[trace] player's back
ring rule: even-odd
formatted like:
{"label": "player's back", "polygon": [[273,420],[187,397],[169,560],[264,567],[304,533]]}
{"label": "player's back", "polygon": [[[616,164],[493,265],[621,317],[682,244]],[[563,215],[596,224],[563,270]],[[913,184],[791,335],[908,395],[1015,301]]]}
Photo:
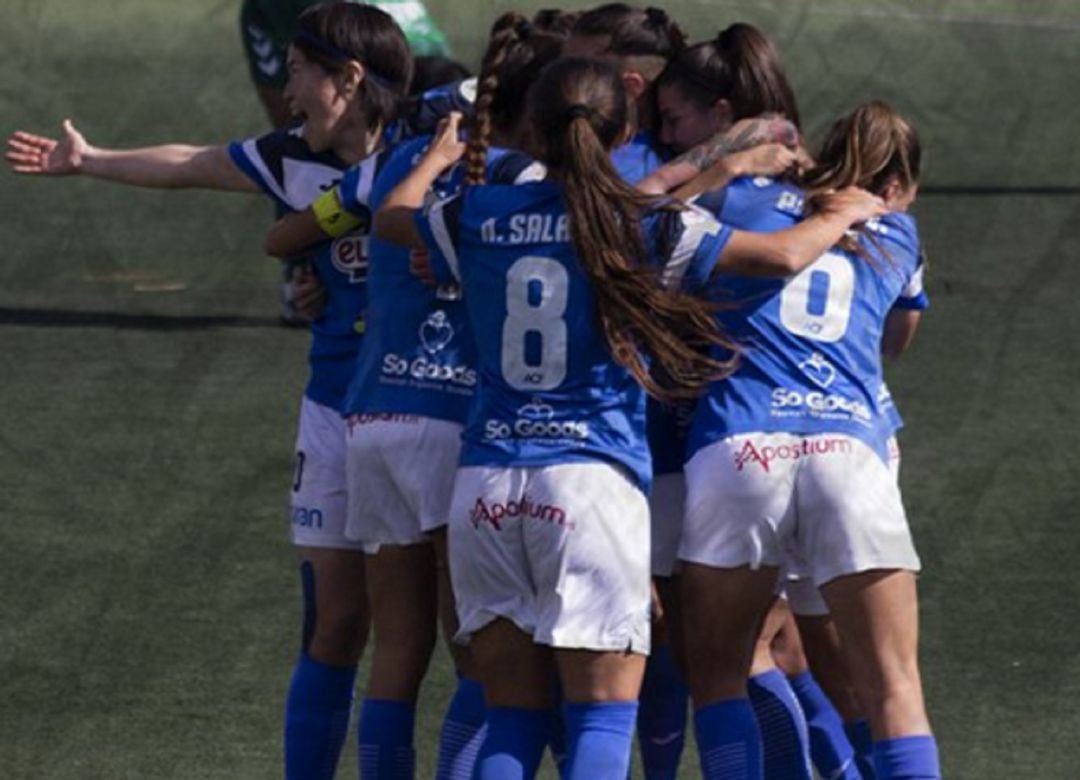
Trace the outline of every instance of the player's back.
{"label": "player's back", "polygon": [[[727,435],[755,431],[783,431],[795,433],[844,432],[861,438],[879,450],[884,450],[885,419],[879,392],[882,382],[880,351],[884,319],[918,268],[919,247],[914,221],[906,214],[893,213],[867,224],[869,236],[859,237],[863,255],[834,248],[800,273],[787,280],[726,276],[718,277],[721,323],[743,349],[740,368],[729,380],[713,385],[699,409],[692,436],[691,451]],[[803,218],[803,196],[795,186],[763,178],[734,181],[720,202],[707,203],[724,222],[740,229],[772,232],[789,227]]]}
{"label": "player's back", "polygon": [[648,484],[649,460],[644,441],[644,393],[630,373],[612,358],[598,320],[592,284],[581,268],[571,240],[569,223],[560,188],[549,181],[519,185],[468,187],[460,197],[438,204],[429,214],[431,230],[449,262],[456,263],[477,348],[480,390],[464,435],[462,465],[540,465],[601,459],[620,463],[634,473],[641,484]]}

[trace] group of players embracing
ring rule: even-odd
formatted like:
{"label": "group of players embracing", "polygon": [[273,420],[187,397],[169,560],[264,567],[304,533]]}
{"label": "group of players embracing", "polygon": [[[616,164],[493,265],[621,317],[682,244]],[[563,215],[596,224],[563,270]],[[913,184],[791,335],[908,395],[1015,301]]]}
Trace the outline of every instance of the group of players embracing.
{"label": "group of players embracing", "polygon": [[[261,192],[291,212],[272,228],[265,244],[275,256],[310,251],[326,302],[311,328],[310,377],[301,405],[291,512],[305,599],[303,640],[285,707],[285,775],[308,780],[333,776],[348,728],[358,662],[373,627],[373,659],[358,719],[359,773],[363,779],[414,777],[413,731],[418,694],[442,624],[459,677],[441,731],[436,778],[532,778],[548,748],[565,779],[625,780],[636,728],[646,778],[678,775],[690,699],[702,775],[710,778],[833,778],[939,778],[937,751],[924,708],[917,657],[916,555],[898,489],[897,415],[883,380],[882,357],[905,351],[926,305],[918,234],[908,210],[919,186],[921,146],[912,126],[881,101],[860,104],[833,124],[819,149],[803,148],[796,101],[774,44],[753,25],[735,24],[693,46],[663,9],[610,4],[581,13],[506,14],[495,21],[478,80],[435,88],[408,114],[400,111],[412,68],[409,49],[394,20],[373,6],[329,2],[303,12],[289,48],[286,98],[297,123],[258,138],[211,147],[175,145],[116,151],[91,146],[68,121],[59,140],[18,132],[9,139],[8,161],[22,173],[79,173],[135,185]],[[445,112],[437,128],[409,120]]]}

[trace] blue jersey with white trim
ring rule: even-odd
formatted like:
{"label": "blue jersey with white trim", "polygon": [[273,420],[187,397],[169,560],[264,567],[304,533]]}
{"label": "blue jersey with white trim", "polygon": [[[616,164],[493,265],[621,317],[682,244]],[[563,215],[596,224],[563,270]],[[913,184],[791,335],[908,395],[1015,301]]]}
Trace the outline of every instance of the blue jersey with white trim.
{"label": "blue jersey with white trim", "polygon": [[[893,213],[867,224],[873,238],[859,238],[868,259],[835,247],[797,275],[786,280],[730,276],[717,277],[716,296],[722,305],[718,316],[727,333],[742,346],[740,367],[730,378],[712,384],[698,406],[691,432],[690,453],[727,436],[754,431],[805,433],[845,433],[864,441],[887,459],[886,440],[894,432],[884,405],[881,344],[885,316],[915,280],[919,266],[919,243],[914,220],[907,214]],[[727,225],[770,233],[787,228],[803,219],[803,195],[795,186],[760,177],[735,180],[725,191],[721,202],[710,203]]]}
{"label": "blue jersey with white trim", "polygon": [[[459,196],[437,203],[417,216],[417,224],[433,257],[450,267],[462,283],[466,308],[478,348],[479,388],[464,434],[462,465],[533,466],[601,460],[623,465],[645,491],[653,477],[645,432],[645,394],[629,372],[613,360],[598,322],[592,285],[579,264],[571,239],[561,187],[547,181],[518,185],[469,187]],[[664,264],[659,275],[663,283],[699,287],[707,280],[731,232],[700,210],[652,212],[642,222],[650,257]]]}
{"label": "blue jersey with white trim", "polygon": [[[322,313],[311,325],[312,340],[309,355],[310,373],[305,395],[317,403],[341,411],[345,394],[364,332],[364,315],[367,304],[367,245],[370,222],[368,218],[355,230],[341,237],[321,243],[307,252],[327,293],[327,303]],[[345,164],[331,152],[315,153],[307,146],[300,126],[229,144],[228,151],[234,163],[280,206],[292,211],[304,210],[324,192],[335,186],[342,176]],[[361,163],[362,180],[369,188],[383,159],[383,154],[375,154]]]}
{"label": "blue jersey with white trim", "polygon": [[[475,348],[462,301],[460,287],[455,281],[432,289],[411,274],[409,268],[409,251],[372,237],[370,241],[368,332],[358,358],[345,404],[346,413],[394,413],[411,414],[464,423],[477,381]],[[340,188],[344,208],[354,214],[366,207],[375,211],[390,192],[411,172],[431,141],[430,136],[410,140],[394,149],[368,194],[362,185],[357,189],[358,175],[353,169],[347,172]],[[491,148],[488,155],[488,175],[492,180],[514,182],[534,164],[526,155]],[[433,184],[434,197],[442,199],[461,190],[465,166],[458,165]]]}

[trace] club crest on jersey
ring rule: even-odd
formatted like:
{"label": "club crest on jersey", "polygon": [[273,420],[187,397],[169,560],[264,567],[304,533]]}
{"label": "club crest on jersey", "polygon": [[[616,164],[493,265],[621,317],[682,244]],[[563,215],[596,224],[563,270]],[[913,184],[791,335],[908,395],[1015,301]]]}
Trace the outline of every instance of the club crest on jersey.
{"label": "club crest on jersey", "polygon": [[820,387],[827,388],[832,384],[836,377],[836,368],[820,353],[814,351],[809,358],[799,363],[799,367],[808,378]]}
{"label": "club crest on jersey", "polygon": [[424,350],[433,356],[443,350],[454,337],[454,330],[444,310],[438,310],[431,313],[421,325],[419,331],[419,339]]}
{"label": "club crest on jersey", "polygon": [[352,283],[361,283],[366,281],[368,269],[367,244],[367,235],[356,235],[350,234],[337,239],[333,243],[330,250],[331,258],[334,268],[347,276]]}

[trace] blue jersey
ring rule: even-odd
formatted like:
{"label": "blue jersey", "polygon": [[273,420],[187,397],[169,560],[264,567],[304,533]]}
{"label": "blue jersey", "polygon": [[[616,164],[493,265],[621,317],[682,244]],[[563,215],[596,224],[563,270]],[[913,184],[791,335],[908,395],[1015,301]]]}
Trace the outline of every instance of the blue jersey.
{"label": "blue jersey", "polygon": [[[571,462],[607,461],[624,466],[645,491],[653,476],[645,434],[645,394],[629,372],[613,360],[598,322],[592,285],[580,266],[570,239],[568,219],[559,185],[546,181],[513,186],[468,187],[460,196],[439,202],[417,216],[417,224],[434,259],[453,269],[463,286],[465,303],[478,349],[479,391],[465,428],[461,464],[467,466],[538,466]],[[655,211],[642,222],[651,256],[665,261],[662,276],[666,284],[703,285],[731,232],[702,211]]]}
{"label": "blue jersey", "polygon": [[[345,405],[345,413],[390,413],[413,414],[464,423],[477,381],[475,349],[457,283],[453,281],[433,289],[409,273],[409,250],[372,238],[370,242],[368,330],[356,364]],[[340,187],[343,207],[355,215],[376,210],[393,188],[408,176],[429,144],[430,136],[410,140],[393,150],[372,187],[364,185],[361,168],[348,171]],[[524,155],[493,149],[488,154],[488,176],[494,180],[513,182],[533,165],[532,160]],[[465,167],[457,166],[435,183],[433,190],[437,198],[447,197],[460,189]]]}
{"label": "blue jersey", "polygon": [[[727,436],[754,431],[802,433],[842,433],[859,438],[887,458],[885,442],[893,430],[883,404],[883,380],[880,353],[884,318],[916,277],[919,269],[919,244],[914,220],[906,214],[894,213],[867,224],[874,238],[859,238],[869,259],[834,248],[790,280],[721,276],[716,280],[722,326],[742,347],[740,368],[728,379],[712,384],[698,406],[691,433],[690,452]],[[769,233],[790,227],[802,219],[803,196],[797,188],[765,178],[744,178],[731,183],[718,204],[720,217],[734,226]]]}
{"label": "blue jersey", "polygon": [[663,164],[663,152],[648,132],[643,130],[637,133],[630,141],[614,150],[610,155],[615,168],[622,178],[629,184],[636,184],[654,171]]}
{"label": "blue jersey", "polygon": [[[367,306],[367,235],[371,225],[369,220],[352,232],[339,238],[321,243],[310,251],[316,272],[327,293],[325,310],[311,325],[312,342],[309,354],[310,374],[305,395],[317,403],[340,411],[364,330],[364,313]],[[307,209],[317,197],[341,180],[344,163],[331,152],[313,153],[303,139],[301,129],[297,127],[229,144],[229,153],[235,164],[281,206],[292,211]],[[362,163],[369,184],[383,157],[377,153]]]}

